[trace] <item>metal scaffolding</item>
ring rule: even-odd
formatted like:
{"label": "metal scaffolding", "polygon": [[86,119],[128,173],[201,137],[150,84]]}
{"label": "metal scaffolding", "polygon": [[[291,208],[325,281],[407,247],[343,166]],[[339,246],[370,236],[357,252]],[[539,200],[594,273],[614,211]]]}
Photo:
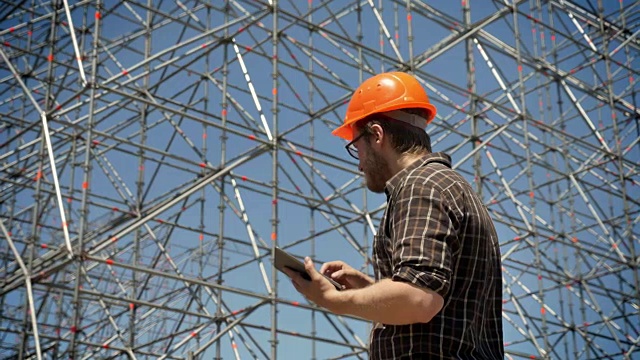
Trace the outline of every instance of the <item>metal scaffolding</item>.
{"label": "metal scaffolding", "polygon": [[272,251],[277,245],[299,256],[311,255],[317,263],[339,259],[370,273],[371,242],[384,208],[384,197],[367,192],[356,165],[330,131],[340,124],[352,91],[362,80],[384,70],[415,73],[439,111],[428,128],[435,151],[449,152],[457,168],[482,196],[498,227],[503,257],[505,347],[508,359],[631,359],[640,355],[640,174],[640,88],[640,2],[593,0],[364,1],[205,0],[15,0],[0,2],[0,358],[263,359],[366,358],[369,323],[350,316],[336,316],[305,301],[272,265]]}

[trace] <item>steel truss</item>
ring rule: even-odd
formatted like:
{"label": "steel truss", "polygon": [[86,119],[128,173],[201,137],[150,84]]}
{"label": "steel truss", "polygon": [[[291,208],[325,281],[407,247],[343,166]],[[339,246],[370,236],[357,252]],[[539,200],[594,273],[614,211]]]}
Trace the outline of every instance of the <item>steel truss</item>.
{"label": "steel truss", "polygon": [[369,323],[347,316],[335,316],[304,301],[271,265],[273,247],[280,246],[299,256],[310,255],[318,262],[341,258],[370,273],[370,243],[384,206],[384,197],[366,192],[354,162],[345,154],[342,141],[329,135],[340,122],[351,92],[363,79],[383,70],[411,71],[420,79],[439,111],[429,129],[436,151],[446,151],[486,202],[499,230],[503,254],[505,348],[509,358],[581,359],[632,358],[640,353],[639,186],[640,133],[638,101],[640,9],[639,1],[494,0],[452,2],[430,1],[199,1],[14,0],[0,2],[0,234],[0,354],[2,358],[190,358],[365,358]]}

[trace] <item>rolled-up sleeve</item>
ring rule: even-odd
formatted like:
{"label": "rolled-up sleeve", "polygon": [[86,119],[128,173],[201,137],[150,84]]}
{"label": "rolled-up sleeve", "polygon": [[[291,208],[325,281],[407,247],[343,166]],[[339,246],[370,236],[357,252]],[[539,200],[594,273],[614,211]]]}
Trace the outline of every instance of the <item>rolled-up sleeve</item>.
{"label": "rolled-up sleeve", "polygon": [[459,245],[456,228],[456,218],[455,210],[451,205],[450,193],[427,183],[406,183],[400,189],[391,220],[391,228],[393,243],[393,271],[392,280],[408,282],[420,287],[428,288],[445,297],[449,290],[451,282],[453,258]]}

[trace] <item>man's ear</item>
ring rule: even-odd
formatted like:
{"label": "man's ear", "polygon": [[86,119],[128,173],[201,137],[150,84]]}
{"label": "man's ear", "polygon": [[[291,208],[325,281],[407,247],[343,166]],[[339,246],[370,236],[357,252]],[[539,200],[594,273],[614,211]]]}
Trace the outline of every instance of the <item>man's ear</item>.
{"label": "man's ear", "polygon": [[378,124],[372,124],[370,128],[372,134],[371,139],[373,142],[381,145],[385,138],[385,134],[383,128]]}

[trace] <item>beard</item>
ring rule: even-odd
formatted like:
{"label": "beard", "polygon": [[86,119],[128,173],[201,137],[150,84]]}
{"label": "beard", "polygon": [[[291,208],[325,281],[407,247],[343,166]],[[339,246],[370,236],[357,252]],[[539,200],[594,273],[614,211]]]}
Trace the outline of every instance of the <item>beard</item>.
{"label": "beard", "polygon": [[365,182],[368,189],[375,193],[380,193],[384,192],[385,186],[391,172],[388,161],[376,152],[368,145],[367,157],[364,159],[362,167],[365,178]]}

